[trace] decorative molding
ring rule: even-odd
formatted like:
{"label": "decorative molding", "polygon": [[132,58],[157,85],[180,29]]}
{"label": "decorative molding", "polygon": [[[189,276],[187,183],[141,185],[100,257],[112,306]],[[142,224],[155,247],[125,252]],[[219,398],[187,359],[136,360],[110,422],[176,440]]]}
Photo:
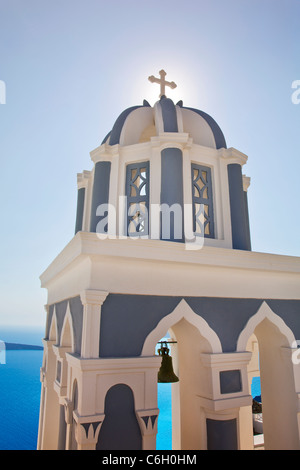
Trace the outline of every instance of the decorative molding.
{"label": "decorative molding", "polygon": [[247,175],[242,175],[243,185],[243,191],[247,192],[250,186],[251,178],[246,176]]}
{"label": "decorative molding", "polygon": [[245,327],[241,332],[238,339],[237,344],[237,352],[245,351],[248,340],[253,333],[257,325],[265,319],[267,319],[276,326],[280,331],[286,338],[288,342],[290,347],[294,346],[296,340],[294,334],[282,319],[282,318],[273,312],[267,303],[264,300],[262,304],[255,315],[253,315],[248,321]]}
{"label": "decorative molding", "polygon": [[146,337],[142,351],[142,356],[149,356],[155,350],[155,346],[160,339],[165,335],[166,331],[176,323],[177,323],[183,318],[197,328],[201,335],[205,337],[211,346],[213,352],[220,353],[222,352],[222,348],[221,343],[217,335],[209,326],[205,320],[194,312],[184,299],[182,299],[173,311],[162,319],[154,330]]}
{"label": "decorative molding", "polygon": [[89,289],[83,290],[80,294],[81,301],[83,305],[95,305],[102,306],[105,300],[109,293],[105,291]]}
{"label": "decorative molding", "polygon": [[249,157],[236,149],[232,147],[226,149],[224,148],[219,149],[218,152],[220,156],[221,157],[226,160],[228,160],[228,164],[233,163],[238,163],[242,166],[247,163],[248,158]]}
{"label": "decorative molding", "polygon": [[158,372],[161,362],[161,357],[155,355],[149,356],[132,357],[103,359],[99,358],[84,359],[72,354],[67,354],[67,359],[70,366],[78,369],[81,371],[96,371],[99,375],[103,373],[106,375],[108,371],[114,374],[118,372],[128,373],[137,372],[145,372],[145,370],[153,369]]}
{"label": "decorative molding", "polygon": [[97,233],[79,232],[61,252],[40,277],[42,287],[47,287],[48,283],[80,257],[93,258],[93,256],[102,256],[106,259],[131,258],[153,262],[153,261],[179,263],[201,266],[223,267],[231,270],[236,268],[250,271],[255,270],[269,272],[295,273],[300,274],[300,258],[290,256],[242,250],[237,250],[208,246],[203,246],[201,250],[190,251],[185,249],[185,245],[181,243],[147,239],[136,239],[128,238],[99,240]]}
{"label": "decorative molding", "polygon": [[85,170],[81,173],[77,173],[77,188],[79,189],[83,188],[87,188],[89,180],[90,180],[92,175],[92,171]]}
{"label": "decorative molding", "polygon": [[136,414],[141,429],[142,435],[149,435],[156,434],[157,432],[157,426],[158,420],[159,410],[160,409],[156,408],[154,409],[140,410],[136,410]]}
{"label": "decorative molding", "polygon": [[118,144],[111,146],[106,143],[105,143],[90,152],[90,157],[91,159],[94,163],[95,164],[99,161],[107,161],[111,162],[114,155],[115,155],[119,154],[120,150],[120,145]]}
{"label": "decorative molding", "polygon": [[151,147],[159,147],[160,149],[177,147],[181,149],[186,148],[191,148],[193,144],[193,140],[188,133],[182,133],[164,132],[160,132],[158,136],[151,137]]}
{"label": "decorative molding", "polygon": [[[247,406],[252,405],[252,395],[244,395],[242,396],[240,395],[236,397],[223,398],[219,399],[211,399],[206,397],[198,396],[200,406],[207,410],[212,411],[220,411],[243,407],[243,406]],[[221,414],[219,419],[222,419]],[[223,419],[228,419],[227,417]]]}
{"label": "decorative molding", "polygon": [[72,424],[74,407],[73,401],[70,400],[66,398],[64,400],[64,404],[65,420],[67,424]]}
{"label": "decorative molding", "polygon": [[81,446],[92,445],[97,443],[98,438],[101,427],[105,417],[105,414],[98,414],[90,416],[80,416],[77,411],[73,411],[73,417],[76,423],[77,423],[75,435],[77,443]]}
{"label": "decorative molding", "polygon": [[217,368],[221,370],[229,370],[237,368],[239,366],[244,366],[248,365],[248,364],[251,359],[252,353],[244,350],[242,351],[231,353],[212,354],[204,353],[201,354],[201,361],[204,366],[212,368]]}

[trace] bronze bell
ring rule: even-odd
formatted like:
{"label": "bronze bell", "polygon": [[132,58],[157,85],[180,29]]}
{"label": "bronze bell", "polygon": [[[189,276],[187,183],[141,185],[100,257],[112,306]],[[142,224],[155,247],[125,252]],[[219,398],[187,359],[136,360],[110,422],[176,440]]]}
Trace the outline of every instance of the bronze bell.
{"label": "bronze bell", "polygon": [[177,382],[180,380],[179,379],[173,371],[172,358],[169,354],[169,348],[167,347],[167,343],[162,343],[166,345],[157,350],[159,354],[162,358],[161,366],[158,372],[158,383],[172,383]]}

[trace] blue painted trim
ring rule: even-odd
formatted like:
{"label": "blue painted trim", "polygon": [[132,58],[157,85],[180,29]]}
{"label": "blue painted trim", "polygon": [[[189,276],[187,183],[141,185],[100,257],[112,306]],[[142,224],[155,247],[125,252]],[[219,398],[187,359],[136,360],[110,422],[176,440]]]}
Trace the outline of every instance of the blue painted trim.
{"label": "blue painted trim", "polygon": [[[183,198],[183,172],[182,151],[177,148],[167,148],[162,150],[161,155],[161,204],[167,204],[170,208],[174,204],[179,204],[181,207],[181,220],[177,222],[175,228],[175,221],[172,213],[171,215],[170,222],[170,238],[164,236],[162,232],[163,227],[167,225],[167,218],[163,219],[164,215],[162,211],[161,218],[161,239],[166,240],[180,242],[184,242],[183,207],[184,209]],[[181,231],[181,236],[177,237],[177,233],[179,236]]]}
{"label": "blue painted trim", "polygon": [[[128,108],[121,113],[117,119],[114,125],[110,134],[109,146],[110,145],[115,145],[120,143],[120,138],[123,127],[126,119],[129,115],[132,112],[137,109],[144,107],[150,107],[149,103],[145,100],[144,100],[142,105],[138,105]],[[109,136],[109,134],[108,134],[102,143],[104,143]]]}
{"label": "blue painted trim", "polygon": [[232,246],[234,249],[247,250],[251,250],[249,230],[248,219],[246,212],[242,176],[242,169],[240,164],[229,164],[227,168],[228,172],[229,193],[230,199],[231,222],[232,234]]}
{"label": "blue painted trim", "polygon": [[220,128],[218,124],[216,122],[211,116],[204,112],[200,110],[192,108],[187,107],[183,107],[183,109],[187,109],[194,112],[202,117],[207,123],[210,127],[213,133],[216,146],[217,149],[222,148],[227,148],[226,142],[223,133]]}
{"label": "blue painted trim", "polygon": [[122,130],[124,124],[126,119],[131,112],[143,106],[133,106],[123,111],[117,119],[113,127],[111,132],[109,145],[115,145],[120,143],[120,137]]}
{"label": "blue painted trim", "polygon": [[111,163],[106,161],[96,162],[95,168],[92,197],[91,211],[90,224],[90,232],[96,232],[98,222],[105,216],[97,216],[96,213],[98,206],[102,204],[108,204],[109,196],[110,173],[111,169]]}
{"label": "blue painted trim", "polygon": [[76,216],[75,233],[76,234],[77,232],[82,230],[83,222],[84,207],[85,195],[85,188],[81,188],[78,190],[77,201],[77,212]]}
{"label": "blue painted trim", "polygon": [[164,132],[178,132],[177,116],[176,112],[176,108],[172,100],[163,96],[160,100],[160,102],[162,113],[163,124],[164,128]]}
{"label": "blue painted trim", "polygon": [[81,302],[80,296],[72,298],[68,299],[49,306],[49,313],[46,326],[45,339],[49,339],[50,327],[53,315],[55,305],[58,333],[58,345],[60,342],[62,328],[69,301],[69,305],[72,319],[75,349],[75,353],[80,355],[81,349],[82,330],[83,318],[83,306]]}
{"label": "blue painted trim", "polygon": [[140,355],[146,338],[162,319],[173,311],[183,298],[195,313],[203,318],[214,331],[220,339],[223,353],[235,352],[239,335],[249,320],[258,310],[263,302],[267,303],[270,307],[286,324],[294,333],[295,338],[300,338],[300,324],[299,320],[300,300],[289,300],[251,299],[200,297],[166,296],[152,295],[137,295],[109,294],[103,304],[101,311],[100,357],[136,357]]}

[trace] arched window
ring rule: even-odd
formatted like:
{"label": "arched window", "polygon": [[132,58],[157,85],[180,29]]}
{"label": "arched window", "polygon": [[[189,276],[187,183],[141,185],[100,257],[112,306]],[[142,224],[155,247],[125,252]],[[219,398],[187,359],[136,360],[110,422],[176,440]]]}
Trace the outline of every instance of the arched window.
{"label": "arched window", "polygon": [[127,208],[127,227],[126,232],[128,236],[147,236],[149,233],[149,220],[148,216],[149,208],[149,162],[141,162],[127,165],[126,170],[126,186]]}
{"label": "arched window", "polygon": [[213,201],[211,169],[208,167],[196,164],[192,164],[192,190],[193,212],[193,230],[196,235],[208,238],[214,238],[214,224]]}

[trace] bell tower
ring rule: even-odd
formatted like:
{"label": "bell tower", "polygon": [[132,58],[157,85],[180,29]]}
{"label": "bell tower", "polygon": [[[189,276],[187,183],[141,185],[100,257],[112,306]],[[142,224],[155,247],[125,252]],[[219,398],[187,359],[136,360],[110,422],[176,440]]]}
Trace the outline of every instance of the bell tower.
{"label": "bell tower", "polygon": [[249,364],[255,360],[251,339],[255,331],[264,347],[266,335],[263,333],[266,321],[275,326],[272,346],[278,353],[270,356],[266,346],[261,372],[270,370],[272,357],[279,357],[279,349],[283,343],[288,350],[283,360],[286,375],[280,401],[268,386],[269,402],[285,408],[286,427],[276,422],[277,414],[269,410],[264,422],[270,448],[279,440],[285,447],[300,448],[297,422],[299,373],[291,366],[292,343],[299,331],[299,259],[251,252],[247,191],[251,180],[242,172],[248,157],[235,148],[228,148],[221,128],[209,114],[166,97],[166,87],[174,88],[176,84],[165,80],[166,73],[160,70],[160,78],[149,77],[149,80],[160,85],[160,99],[152,106],[146,100],[121,112],[112,128],[97,148],[91,151],[92,170],[77,174],[77,210],[74,236],[39,278],[48,292],[38,449],[155,450],[159,410],[157,405],[157,380],[162,357],[155,353],[157,344],[168,331],[171,335],[174,373],[179,380],[172,385],[173,427],[173,449],[253,449]]}

